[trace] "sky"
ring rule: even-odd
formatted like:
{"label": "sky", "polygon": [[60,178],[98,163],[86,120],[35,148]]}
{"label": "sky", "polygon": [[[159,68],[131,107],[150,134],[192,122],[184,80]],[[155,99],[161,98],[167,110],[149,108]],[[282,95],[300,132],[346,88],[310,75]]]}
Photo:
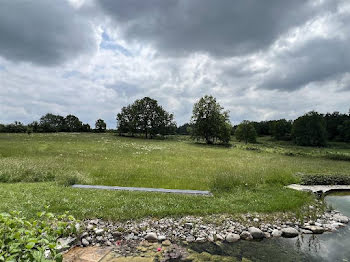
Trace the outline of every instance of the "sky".
{"label": "sky", "polygon": [[173,113],[179,125],[189,121],[194,103],[203,95],[213,95],[224,108],[230,111],[230,119],[233,124],[246,120],[294,119],[312,109],[322,113],[337,111],[347,113],[350,107],[350,0],[270,0],[266,1],[256,0],[149,0],[145,1],[133,0],[0,0],[0,123],[10,123],[14,120],[29,123],[47,113],[64,115],[73,114],[92,126],[99,117],[107,122],[108,128],[116,128],[116,115],[122,107],[146,96],[154,98],[169,112]]}

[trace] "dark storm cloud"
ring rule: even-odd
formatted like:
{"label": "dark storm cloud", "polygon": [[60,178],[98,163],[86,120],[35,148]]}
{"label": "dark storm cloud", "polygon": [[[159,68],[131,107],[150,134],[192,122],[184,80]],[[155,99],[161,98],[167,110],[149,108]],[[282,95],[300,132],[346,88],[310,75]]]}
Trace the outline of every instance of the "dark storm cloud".
{"label": "dark storm cloud", "polygon": [[94,34],[91,27],[86,20],[82,18],[74,8],[66,1],[57,1],[37,0],[33,1],[21,0],[2,0],[0,3],[0,56],[12,61],[26,61],[41,65],[55,65],[63,62],[84,52],[91,51],[95,46]]}
{"label": "dark storm cloud", "polygon": [[294,26],[300,25],[324,9],[330,10],[335,8],[337,1],[327,1],[323,3],[316,4],[312,1],[298,0],[288,1],[272,0],[268,1],[254,0],[241,0],[237,1],[227,0],[214,1],[210,0],[152,0],[148,1],[128,0],[101,0],[97,2],[104,12],[114,19],[127,38],[150,42],[159,49],[173,55],[185,54],[195,52],[205,52],[217,56],[236,56],[262,49],[270,45],[278,36]]}

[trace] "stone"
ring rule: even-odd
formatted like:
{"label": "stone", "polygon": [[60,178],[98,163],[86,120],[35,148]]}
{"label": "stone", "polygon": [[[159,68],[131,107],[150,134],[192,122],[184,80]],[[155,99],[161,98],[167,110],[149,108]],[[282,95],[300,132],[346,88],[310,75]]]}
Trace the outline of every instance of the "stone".
{"label": "stone", "polygon": [[240,240],[240,235],[231,233],[229,233],[228,235],[227,233],[226,240],[228,243],[232,243],[236,242]]}
{"label": "stone", "polygon": [[288,238],[292,238],[298,236],[299,234],[298,230],[295,230],[297,229],[290,227],[286,227],[288,228],[283,228],[282,231],[282,236]]}
{"label": "stone", "polygon": [[250,227],[248,230],[251,235],[254,239],[260,239],[264,238],[264,233],[258,228],[254,227]]}
{"label": "stone", "polygon": [[268,239],[269,238],[271,238],[271,234],[267,232],[264,232],[264,237]]}
{"label": "stone", "polygon": [[82,245],[86,247],[87,246],[91,243],[86,239],[84,237],[82,240]]}
{"label": "stone", "polygon": [[166,240],[166,236],[162,235],[158,236],[158,241],[162,242],[162,241]]}
{"label": "stone", "polygon": [[99,236],[103,234],[104,233],[104,229],[95,229],[94,231],[97,236]]}
{"label": "stone", "polygon": [[206,242],[206,238],[204,237],[199,237],[194,241],[198,243],[202,243]]}
{"label": "stone", "polygon": [[172,243],[168,240],[166,240],[162,242],[162,245],[165,246],[170,246]]}
{"label": "stone", "polygon": [[195,238],[192,236],[188,236],[187,238],[186,236],[186,241],[190,243],[195,241]]}
{"label": "stone", "polygon": [[301,229],[301,233],[304,234],[312,234],[314,233],[310,230],[305,229]]}
{"label": "stone", "polygon": [[224,237],[220,234],[216,234],[215,237],[216,241],[223,241],[224,239]]}
{"label": "stone", "polygon": [[192,229],[193,227],[193,223],[186,223],[185,222],[184,227],[188,229]]}
{"label": "stone", "polygon": [[316,226],[309,226],[304,228],[313,232],[311,233],[317,234],[321,234],[326,230],[322,227],[318,226],[314,225]]}
{"label": "stone", "polygon": [[156,233],[152,232],[148,233],[145,237],[146,240],[150,242],[154,242],[158,241],[158,238]]}
{"label": "stone", "polygon": [[68,237],[66,238],[61,238],[57,240],[57,246],[56,248],[58,252],[62,252],[68,249],[76,242],[76,238]]}
{"label": "stone", "polygon": [[247,231],[243,231],[240,235],[240,238],[244,240],[252,240],[253,238],[251,234]]}
{"label": "stone", "polygon": [[337,215],[334,215],[333,219],[338,222],[343,223],[345,224],[349,222],[349,218],[345,216],[339,214],[335,214]]}

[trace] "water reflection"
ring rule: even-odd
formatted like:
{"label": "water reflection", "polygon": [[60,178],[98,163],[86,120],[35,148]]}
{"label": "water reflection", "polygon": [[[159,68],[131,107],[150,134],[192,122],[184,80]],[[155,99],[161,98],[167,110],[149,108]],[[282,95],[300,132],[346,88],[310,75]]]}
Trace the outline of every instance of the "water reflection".
{"label": "water reflection", "polygon": [[[239,259],[246,258],[255,261],[281,261],[285,262],[292,261],[341,261],[345,262],[350,261],[350,229],[348,225],[347,227],[338,230],[337,232],[329,233],[325,233],[321,235],[302,235],[296,238],[290,239],[281,238],[277,239],[265,239],[261,241],[240,241],[234,244],[223,244],[217,245],[212,243],[196,244],[192,244],[191,248],[198,252],[205,252],[225,256],[235,257]],[[333,194],[326,197],[326,202],[336,209],[340,211],[345,215],[350,216],[350,193]]]}

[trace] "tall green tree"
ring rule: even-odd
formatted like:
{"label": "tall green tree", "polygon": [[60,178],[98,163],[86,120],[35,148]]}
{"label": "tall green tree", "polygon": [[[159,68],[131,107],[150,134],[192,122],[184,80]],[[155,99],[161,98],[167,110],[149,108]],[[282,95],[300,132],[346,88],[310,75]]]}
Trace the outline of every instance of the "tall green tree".
{"label": "tall green tree", "polygon": [[235,131],[235,135],[236,139],[240,141],[244,141],[247,145],[248,142],[253,143],[257,142],[256,141],[257,134],[253,124],[252,122],[245,120],[240,124],[239,124]]}
{"label": "tall green tree", "polygon": [[174,134],[176,130],[176,124],[173,119],[173,115],[165,111],[162,106],[158,105],[157,101],[148,97],[144,97],[143,99],[136,100],[133,104],[123,107],[121,111],[117,116],[118,127],[118,131],[121,135],[122,133],[139,134],[144,134],[146,138],[153,138],[156,134],[163,135]]}
{"label": "tall green tree", "polygon": [[207,144],[212,144],[218,141],[226,144],[230,142],[231,129],[231,125],[229,120],[228,111],[222,111],[224,110],[216,100],[213,96],[207,95],[199,99],[200,100],[193,106],[193,112],[191,120],[191,134],[192,138],[198,140],[202,139],[206,141]]}
{"label": "tall green tree", "polygon": [[106,130],[106,126],[107,126],[104,120],[102,119],[98,119],[95,123],[95,130],[99,132],[105,132]]}
{"label": "tall green tree", "polygon": [[40,118],[39,123],[39,128],[41,132],[58,132],[65,131],[64,129],[66,128],[65,119],[63,116],[51,114],[52,113],[48,113]]}
{"label": "tall green tree", "polygon": [[82,130],[82,123],[79,119],[79,118],[73,115],[67,115],[65,119],[65,121],[66,131],[71,132],[78,132]]}
{"label": "tall green tree", "polygon": [[279,119],[281,120],[272,121],[271,126],[271,133],[274,138],[278,140],[289,140],[291,135],[292,126],[292,122],[285,119]]}
{"label": "tall green tree", "polygon": [[297,145],[306,146],[325,146],[327,142],[327,137],[326,124],[323,115],[320,114],[314,111],[312,111],[296,119],[293,124],[292,131],[292,136],[294,140]]}

